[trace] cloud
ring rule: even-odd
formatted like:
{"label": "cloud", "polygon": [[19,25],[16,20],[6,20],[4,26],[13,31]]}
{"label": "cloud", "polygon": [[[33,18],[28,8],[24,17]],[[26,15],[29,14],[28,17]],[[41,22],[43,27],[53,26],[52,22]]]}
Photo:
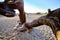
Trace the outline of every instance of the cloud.
{"label": "cloud", "polygon": [[43,13],[47,12],[47,10],[39,8],[29,4],[24,4],[24,8],[25,12],[30,13],[34,13],[39,12]]}
{"label": "cloud", "polygon": [[[24,3],[24,11],[28,13],[35,13],[39,12],[43,13],[47,12],[47,10],[39,8],[29,4]],[[19,12],[16,8],[15,10],[18,15],[19,13]]]}

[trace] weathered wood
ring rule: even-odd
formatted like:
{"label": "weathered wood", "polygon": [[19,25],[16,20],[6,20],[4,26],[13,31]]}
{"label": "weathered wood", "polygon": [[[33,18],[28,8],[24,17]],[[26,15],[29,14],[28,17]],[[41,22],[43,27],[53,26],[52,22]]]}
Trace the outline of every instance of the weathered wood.
{"label": "weathered wood", "polygon": [[52,31],[49,26],[43,25],[44,26],[40,26],[35,28],[34,27],[31,33],[26,32],[28,31],[24,32],[18,32],[20,33],[16,36],[16,40],[56,40],[56,39]]}
{"label": "weathered wood", "polygon": [[[6,31],[6,35],[5,33],[3,39],[6,40],[56,40],[55,36],[52,31],[50,27],[45,25],[43,25],[35,28],[34,27],[31,33],[26,32],[28,31],[24,32],[19,32],[21,31],[16,32],[16,30],[13,34],[13,30],[11,30],[7,32]],[[1,37],[2,37],[2,36],[1,35]]]}
{"label": "weathered wood", "polygon": [[[44,25],[43,26],[40,26],[35,28],[33,28],[32,32],[31,33],[27,33],[27,31],[26,32],[18,32],[20,34],[16,35],[16,36],[11,38],[11,40],[55,40],[55,37],[54,34],[52,33],[52,30],[50,29],[50,27]],[[4,16],[3,18],[0,18],[0,32],[2,32],[2,34],[4,34],[5,31],[8,31],[6,34],[7,34],[7,37],[9,37],[9,33],[12,36],[12,31],[11,31],[16,24],[17,24],[18,18],[5,18]],[[35,18],[31,16],[34,16],[34,15],[31,15],[30,18],[28,17],[28,21],[30,21],[31,22]],[[7,40],[7,39],[4,39],[4,40]],[[13,33],[14,36],[15,34]],[[15,33],[17,33],[16,31]],[[36,15],[35,15],[36,16]],[[37,15],[38,16],[38,15]],[[39,15],[40,16],[40,15]],[[4,35],[3,35],[4,36]]]}
{"label": "weathered wood", "polygon": [[[44,16],[42,16],[37,19],[36,19],[29,23],[25,23],[23,27],[24,28],[27,28],[29,32],[31,32],[33,27],[37,27],[41,25],[45,25],[43,24],[50,26],[50,27],[57,38],[56,34],[58,30],[59,32],[60,28],[60,8],[56,9],[51,11],[49,8],[48,13],[48,14]],[[25,29],[22,30],[24,31]]]}

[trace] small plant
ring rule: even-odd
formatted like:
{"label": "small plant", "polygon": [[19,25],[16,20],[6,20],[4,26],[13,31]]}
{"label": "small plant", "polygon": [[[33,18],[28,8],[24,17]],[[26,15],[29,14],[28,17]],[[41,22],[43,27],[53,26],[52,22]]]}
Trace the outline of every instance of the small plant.
{"label": "small plant", "polygon": [[35,13],[38,14],[42,14],[39,12]]}

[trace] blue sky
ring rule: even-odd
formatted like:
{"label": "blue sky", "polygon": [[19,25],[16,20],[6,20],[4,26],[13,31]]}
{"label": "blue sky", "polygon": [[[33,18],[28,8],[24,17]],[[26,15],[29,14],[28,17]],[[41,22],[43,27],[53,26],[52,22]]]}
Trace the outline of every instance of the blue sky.
{"label": "blue sky", "polygon": [[57,8],[60,8],[60,0],[24,0],[24,7],[26,12],[33,12],[31,13],[36,12],[46,12],[48,10],[46,9],[50,9],[49,8],[53,10]]}
{"label": "blue sky", "polygon": [[[24,8],[25,12],[30,13],[42,12],[43,13],[48,11],[46,10],[50,8],[52,10],[59,8],[60,8],[60,0],[24,0]],[[0,0],[2,2],[5,0]],[[18,11],[17,12],[18,14]]]}

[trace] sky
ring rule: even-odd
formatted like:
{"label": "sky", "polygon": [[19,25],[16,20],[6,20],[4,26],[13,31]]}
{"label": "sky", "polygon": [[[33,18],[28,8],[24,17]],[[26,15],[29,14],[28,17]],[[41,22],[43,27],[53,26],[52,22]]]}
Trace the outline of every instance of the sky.
{"label": "sky", "polygon": [[[43,13],[47,12],[48,9],[54,10],[55,9],[60,8],[60,0],[24,0],[24,11],[28,13],[34,13],[39,12]],[[19,13],[17,9],[16,13]],[[0,0],[2,2],[5,0]]]}
{"label": "sky", "polygon": [[60,8],[60,0],[24,0],[24,8],[25,12],[30,13],[42,12],[43,13],[47,12],[48,9],[54,10],[55,9]]}

